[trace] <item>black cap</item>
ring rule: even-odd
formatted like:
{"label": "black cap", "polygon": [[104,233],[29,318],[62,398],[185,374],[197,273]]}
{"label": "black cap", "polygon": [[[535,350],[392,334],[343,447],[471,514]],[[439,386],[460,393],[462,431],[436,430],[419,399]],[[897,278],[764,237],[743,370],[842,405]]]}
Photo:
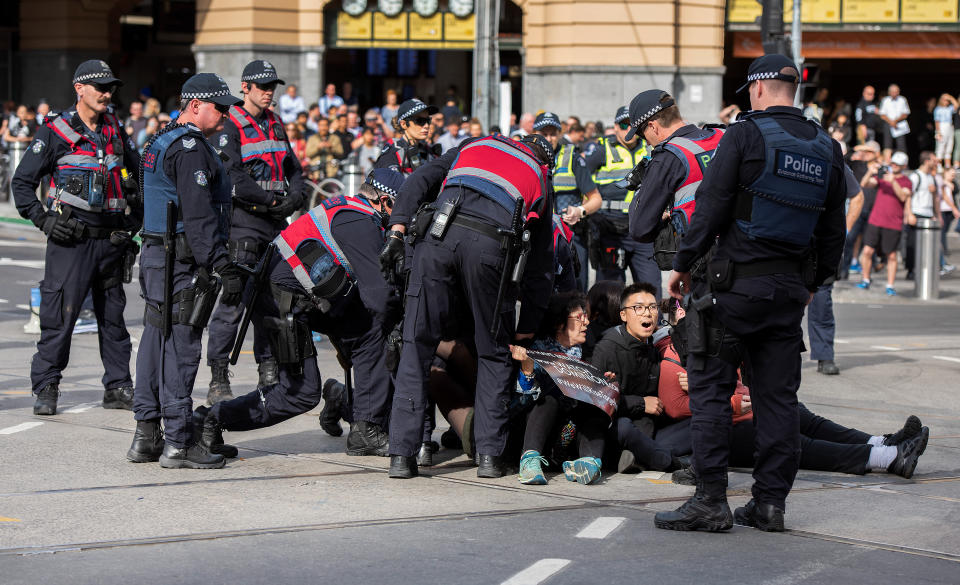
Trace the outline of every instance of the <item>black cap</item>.
{"label": "black cap", "polygon": [[534,130],[539,130],[545,127],[550,126],[554,127],[558,130],[562,130],[562,126],[558,116],[551,112],[544,112],[537,115],[533,126]]}
{"label": "black cap", "polygon": [[278,77],[276,70],[270,61],[263,60],[256,60],[247,64],[244,69],[241,78],[241,82],[252,82],[260,84],[275,82],[282,84],[286,83]]}
{"label": "black cap", "polygon": [[675,101],[667,92],[657,89],[652,89],[641,92],[632,99],[629,108],[629,117],[631,121],[631,128],[625,138],[627,141],[632,140],[642,126],[651,118],[659,112],[664,109],[675,105]]}
{"label": "black cap", "polygon": [[123,85],[122,81],[115,77],[110,67],[105,61],[99,60],[89,60],[80,64],[75,71],[73,79],[73,83],[90,84],[115,84],[119,86]]}
{"label": "black cap", "polygon": [[798,76],[780,73],[783,68],[792,68],[799,73],[797,66],[791,59],[784,55],[780,54],[768,54],[754,60],[749,67],[747,77],[746,83],[738,89],[736,93],[739,93],[748,88],[753,81],[775,79],[795,83],[799,81]]}
{"label": "black cap", "polygon": [[535,144],[541,147],[549,160],[541,161],[544,165],[552,165],[554,157],[554,151],[552,146],[546,138],[538,134],[528,134],[520,139],[521,142]]}
{"label": "black cap", "polygon": [[389,196],[391,199],[395,199],[404,181],[404,177],[400,172],[387,168],[378,168],[371,170],[364,182],[382,193]]}
{"label": "black cap", "polygon": [[244,101],[232,95],[226,82],[218,75],[211,73],[197,73],[188,79],[184,84],[181,91],[181,100],[196,99],[226,106],[241,105]]}
{"label": "black cap", "polygon": [[622,106],[617,109],[614,119],[614,124],[618,124],[621,121],[629,118],[629,110],[627,106]]}
{"label": "black cap", "polygon": [[429,106],[420,100],[414,98],[403,102],[399,107],[397,116],[398,120],[406,120],[418,113],[424,111],[431,116],[439,111],[437,107],[433,106]]}

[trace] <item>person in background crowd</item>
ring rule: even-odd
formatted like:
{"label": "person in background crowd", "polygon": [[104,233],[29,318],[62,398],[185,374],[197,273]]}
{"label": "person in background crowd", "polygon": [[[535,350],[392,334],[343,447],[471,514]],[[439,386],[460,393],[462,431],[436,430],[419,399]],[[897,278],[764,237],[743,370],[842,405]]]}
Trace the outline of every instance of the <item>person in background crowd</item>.
{"label": "person in background crowd", "polygon": [[142,152],[143,148],[147,141],[159,131],[160,125],[158,117],[152,117],[146,120],[146,124],[141,130],[134,134],[136,144],[138,151]]}
{"label": "person in background crowd", "polygon": [[308,110],[303,97],[298,95],[296,85],[291,84],[287,86],[284,94],[279,97],[278,104],[278,114],[284,124],[294,122],[299,112]]}
{"label": "person in background crowd", "polygon": [[342,98],[345,105],[349,108],[359,108],[359,102],[357,96],[353,92],[353,87],[351,82],[347,81],[342,84],[342,91],[343,95]]}
{"label": "person in background crowd", "polygon": [[138,133],[147,126],[148,120],[144,115],[144,104],[139,101],[132,101],[129,107],[129,115],[124,122],[125,130],[129,136],[137,137]]}
{"label": "person in background crowd", "polygon": [[877,111],[885,126],[882,136],[885,160],[889,162],[894,150],[906,152],[907,148],[906,136],[911,132],[907,119],[911,112],[908,102],[900,93],[900,87],[896,84],[891,84],[888,89],[888,95],[883,98]]}
{"label": "person in background crowd", "polygon": [[148,118],[150,117],[157,116],[161,113],[161,105],[159,101],[155,98],[150,97],[144,102],[143,115]]}
{"label": "person in background crowd", "polygon": [[308,134],[304,137],[308,139],[313,134],[317,132],[318,123],[320,119],[326,119],[317,103],[313,103],[308,107],[306,126],[308,130]]}
{"label": "person in background crowd", "polygon": [[952,156],[954,148],[954,132],[953,119],[958,107],[958,101],[947,93],[943,93],[940,98],[933,114],[935,126],[935,137],[936,141],[935,154],[944,167],[952,167]]}
{"label": "person in background crowd", "polygon": [[386,91],[386,103],[380,108],[380,113],[384,123],[388,126],[392,126],[392,122],[398,111],[398,98],[397,93],[393,88]]}
{"label": "person in background crowd", "polygon": [[339,108],[346,105],[344,102],[343,98],[336,94],[336,86],[332,83],[326,85],[324,94],[318,101],[321,111],[327,112],[332,108],[338,108],[337,113],[339,114]]}
{"label": "person in background crowd", "polygon": [[373,129],[366,126],[363,130],[358,142],[354,140],[354,150],[358,152],[357,160],[361,170],[361,174],[365,176],[373,169],[377,159],[380,155],[381,149],[377,144]]}
{"label": "person in background crowd", "polygon": [[445,120],[446,133],[445,133],[437,139],[436,143],[442,147],[441,155],[452,149],[457,147],[466,137],[460,134],[460,123],[458,117],[452,117]]}
{"label": "person in background crowd", "polygon": [[306,141],[303,137],[300,129],[297,124],[286,124],[285,129],[292,150],[296,158],[300,163],[305,172],[309,164],[309,160],[306,154]]}
{"label": "person in background crowd", "polygon": [[897,268],[897,257],[904,221],[904,207],[911,194],[912,185],[910,179],[902,174],[908,163],[907,154],[898,151],[892,155],[890,165],[883,177],[876,176],[881,168],[879,161],[868,163],[868,169],[860,184],[866,188],[876,188],[876,199],[869,216],[863,235],[863,247],[860,259],[862,270],[862,280],[856,287],[863,289],[870,288],[874,253],[878,251],[881,256],[887,258],[886,268],[887,276],[886,292],[890,297],[897,294],[894,286]]}
{"label": "person in background crowd", "polygon": [[511,132],[511,138],[522,137],[533,133],[534,129],[533,126],[535,122],[535,115],[525,111],[521,116],[519,120],[519,128]]}
{"label": "person in background crowd", "polygon": [[31,112],[29,107],[25,105],[21,105],[17,107],[15,115],[11,117],[6,131],[3,138],[6,143],[26,143],[31,141],[37,129],[35,113]]}
{"label": "person in background crowd", "polygon": [[338,158],[342,160],[352,153],[352,143],[355,137],[348,129],[348,124],[349,116],[346,114],[335,116],[331,121],[331,132],[336,138],[340,140],[342,148],[342,153]]}
{"label": "person in background crowd", "polygon": [[849,166],[861,187],[863,198],[859,213],[848,225],[843,256],[838,276],[840,280],[846,280],[850,273],[858,274],[862,271],[859,260],[862,235],[876,199],[876,187],[869,187],[864,184],[869,164],[877,160],[883,150],[876,141],[870,140],[863,144],[856,145],[849,161]]}
{"label": "person in background crowd", "polygon": [[347,123],[346,124],[346,130],[353,135],[354,141],[361,136],[363,128],[360,124],[359,117],[356,112],[348,111],[346,114]]}
{"label": "person in background crowd", "polygon": [[568,142],[578,147],[582,145],[584,141],[585,131],[584,127],[578,122],[575,122],[568,127],[568,130],[564,137]]}
{"label": "person in background crowd", "polygon": [[474,138],[485,136],[481,122],[476,118],[472,118],[469,122],[469,136]]}
{"label": "person in background crowd", "polygon": [[329,132],[330,124],[324,117],[317,121],[317,132],[307,140],[305,148],[305,155],[308,160],[308,165],[316,168],[311,173],[311,178],[315,180],[327,177],[336,177],[338,166],[336,161],[343,156],[343,145],[340,139]]}
{"label": "person in background crowd", "polygon": [[863,88],[861,97],[854,111],[854,117],[856,125],[856,133],[858,145],[870,141],[883,141],[882,134],[884,126],[883,122],[880,118],[877,105],[875,101],[875,87],[868,85]]}
{"label": "person in background crowd", "polygon": [[950,226],[952,222],[955,218],[960,217],[960,212],[954,198],[957,171],[954,167],[949,167],[944,170],[942,177],[942,181],[940,205],[940,211],[942,219],[942,223],[940,232],[941,240],[940,266],[941,268],[940,275],[945,276],[955,270],[955,266],[951,265],[946,262],[946,256],[948,253],[947,242],[947,238]]}
{"label": "person in background crowd", "polygon": [[912,184],[912,192],[905,213],[904,238],[905,236],[905,254],[904,261],[907,272],[906,279],[913,280],[915,276],[916,261],[917,233],[916,227],[918,218],[933,218],[940,224],[940,203],[941,197],[939,180],[937,173],[938,162],[933,152],[923,150],[920,154],[920,166],[909,177]]}

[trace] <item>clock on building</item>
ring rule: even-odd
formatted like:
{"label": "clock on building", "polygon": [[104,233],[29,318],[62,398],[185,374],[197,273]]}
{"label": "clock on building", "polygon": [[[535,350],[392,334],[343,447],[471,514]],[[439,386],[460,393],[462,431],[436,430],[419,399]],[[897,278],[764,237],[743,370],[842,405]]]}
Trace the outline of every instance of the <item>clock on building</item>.
{"label": "clock on building", "polygon": [[378,6],[379,10],[388,16],[393,17],[400,13],[403,8],[404,0],[378,0]]}
{"label": "clock on building", "polygon": [[450,0],[448,2],[450,11],[457,17],[463,18],[471,14],[474,9],[474,0]]}
{"label": "clock on building", "polygon": [[438,0],[413,0],[413,9],[421,16],[426,18],[431,16],[437,12],[439,3]]}
{"label": "clock on building", "polygon": [[363,13],[367,7],[367,0],[343,0],[342,5],[343,11],[353,16],[357,16]]}

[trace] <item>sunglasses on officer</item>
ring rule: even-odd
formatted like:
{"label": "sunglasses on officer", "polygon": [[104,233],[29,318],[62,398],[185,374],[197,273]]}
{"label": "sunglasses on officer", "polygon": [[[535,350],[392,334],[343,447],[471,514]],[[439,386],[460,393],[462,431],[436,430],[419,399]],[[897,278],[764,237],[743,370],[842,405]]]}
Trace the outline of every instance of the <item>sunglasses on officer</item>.
{"label": "sunglasses on officer", "polygon": [[428,117],[419,117],[410,119],[410,123],[422,127],[428,125],[432,120]]}
{"label": "sunglasses on officer", "polygon": [[275,91],[276,88],[279,82],[275,81],[266,83],[258,83],[254,82],[254,85],[262,91],[267,92]]}
{"label": "sunglasses on officer", "polygon": [[630,124],[629,120],[624,120],[617,123],[618,127],[622,130],[627,130],[630,128]]}
{"label": "sunglasses on officer", "polygon": [[215,102],[211,102],[203,100],[199,100],[201,101],[212,104],[218,113],[225,114],[229,112],[230,106],[226,105],[219,104]]}
{"label": "sunglasses on officer", "polygon": [[100,83],[93,83],[89,85],[91,85],[97,92],[102,93],[113,93],[116,89],[118,85],[111,83],[104,84]]}

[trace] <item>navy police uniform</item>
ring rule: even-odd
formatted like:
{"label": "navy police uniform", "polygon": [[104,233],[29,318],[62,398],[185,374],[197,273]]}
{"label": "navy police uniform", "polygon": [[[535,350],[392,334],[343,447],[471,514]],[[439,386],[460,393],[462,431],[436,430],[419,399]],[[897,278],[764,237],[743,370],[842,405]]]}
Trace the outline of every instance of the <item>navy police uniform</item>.
{"label": "navy police uniform", "polygon": [[[423,140],[418,140],[412,144],[404,135],[384,145],[379,156],[375,162],[374,168],[387,168],[398,172],[407,177],[424,164],[439,157],[439,145],[432,146]],[[436,106],[430,106],[418,99],[410,99],[402,103],[398,109],[397,120],[411,122],[416,119],[425,117],[429,123],[429,117],[438,112]]]}
{"label": "navy police uniform", "polygon": [[[128,458],[139,462],[160,459],[162,466],[187,466],[180,459],[207,461],[213,466],[223,466],[223,458],[193,457],[193,447],[197,440],[192,424],[192,391],[201,356],[201,336],[218,290],[213,272],[223,277],[225,292],[222,302],[238,302],[239,298],[227,300],[227,291],[237,298],[240,292],[239,277],[229,260],[227,248],[231,202],[231,183],[218,153],[194,124],[171,124],[145,146],[141,181],[144,194],[144,245],[140,263],[140,282],[145,303],[144,328],[138,352],[134,410],[138,428]],[[225,82],[216,75],[205,73],[192,76],[183,86],[182,99],[209,101],[220,107],[236,104],[240,100],[230,95]],[[177,215],[171,289],[172,304],[164,308],[165,246],[168,202],[172,202]],[[159,419],[163,422],[164,456],[157,457],[152,440],[144,440],[142,435],[151,436]],[[170,339],[164,339],[162,314],[166,310],[172,311]],[[205,300],[210,303],[205,315],[199,309]],[[176,463],[163,457],[178,455]]]}
{"label": "navy police uniform", "polygon": [[[281,119],[268,108],[255,117],[239,105],[231,108],[222,133],[211,141],[226,155],[225,167],[233,186],[233,207],[229,247],[231,261],[250,266],[256,264],[268,244],[286,225],[286,217],[301,207],[304,197],[304,184],[301,165],[288,142]],[[219,304],[210,321],[206,363],[212,368],[211,388],[208,402],[230,397],[227,363],[242,315],[242,307]],[[254,325],[254,356],[261,369],[261,382],[274,382],[276,366],[270,356],[269,344],[265,333]],[[243,71],[241,81],[258,84],[282,83],[270,61],[257,60],[248,64]]]}
{"label": "navy police uniform", "polygon": [[[140,210],[131,208],[131,215],[126,215],[129,191],[124,185],[124,170],[131,178],[140,164],[137,150],[117,118],[108,112],[98,115],[95,129],[88,128],[74,108],[55,117],[48,117],[45,125],[39,128],[12,179],[13,196],[20,216],[30,220],[48,235],[39,314],[41,334],[31,366],[31,387],[38,398],[33,414],[55,415],[62,372],[68,363],[73,328],[85,297],[92,291],[93,307],[98,323],[100,353],[103,364],[104,407],[131,409],[133,396],[129,365],[132,344],[123,318],[126,299],[122,283],[125,254],[130,253],[130,233],[139,230]],[[110,92],[121,84],[104,61],[95,60],[82,63],[76,70],[74,81]],[[53,179],[46,210],[35,194],[42,178],[50,174]]]}
{"label": "navy police uniform", "polygon": [[[724,500],[732,418],[729,398],[733,393],[741,360],[750,383],[756,427],[756,453],[752,504],[737,510],[737,518],[770,530],[782,529],[782,513],[798,467],[800,448],[797,393],[803,347],[801,320],[811,293],[834,275],[841,256],[844,237],[844,167],[841,149],[819,125],[803,118],[798,108],[774,105],[762,111],[748,113],[726,131],[697,194],[697,207],[687,236],[681,240],[673,270],[684,273],[717,242],[708,272],[715,301],[711,318],[725,340],[719,349],[708,343],[709,351],[699,362],[688,363],[694,465],[706,496]],[[756,60],[749,70],[748,84],[757,79],[779,79],[796,83],[797,76],[779,73],[786,67],[797,68],[785,56],[769,55]],[[705,282],[694,286],[695,295],[707,294]],[[815,264],[807,259],[812,250],[817,256]]]}
{"label": "navy police uniform", "polygon": [[[390,433],[391,477],[411,477],[417,473],[414,458],[420,447],[429,368],[457,304],[466,307],[473,319],[474,342],[479,361],[474,426],[475,443],[480,460],[479,476],[491,478],[503,475],[498,461],[506,443],[507,411],[512,366],[508,345],[514,337],[516,288],[511,286],[499,307],[495,307],[502,274],[514,267],[508,266],[505,234],[520,224],[530,230],[530,252],[520,289],[522,305],[517,332],[534,332],[552,291],[554,270],[552,238],[550,171],[526,143],[516,143],[500,137],[470,139],[419,169],[404,182],[389,224],[409,224],[421,202],[443,186],[434,204],[438,211],[429,227],[417,226],[426,233],[416,245],[406,296],[402,349],[391,416]],[[524,140],[539,140],[552,158],[548,142],[534,134]],[[496,337],[490,333],[495,321],[500,322]]]}

